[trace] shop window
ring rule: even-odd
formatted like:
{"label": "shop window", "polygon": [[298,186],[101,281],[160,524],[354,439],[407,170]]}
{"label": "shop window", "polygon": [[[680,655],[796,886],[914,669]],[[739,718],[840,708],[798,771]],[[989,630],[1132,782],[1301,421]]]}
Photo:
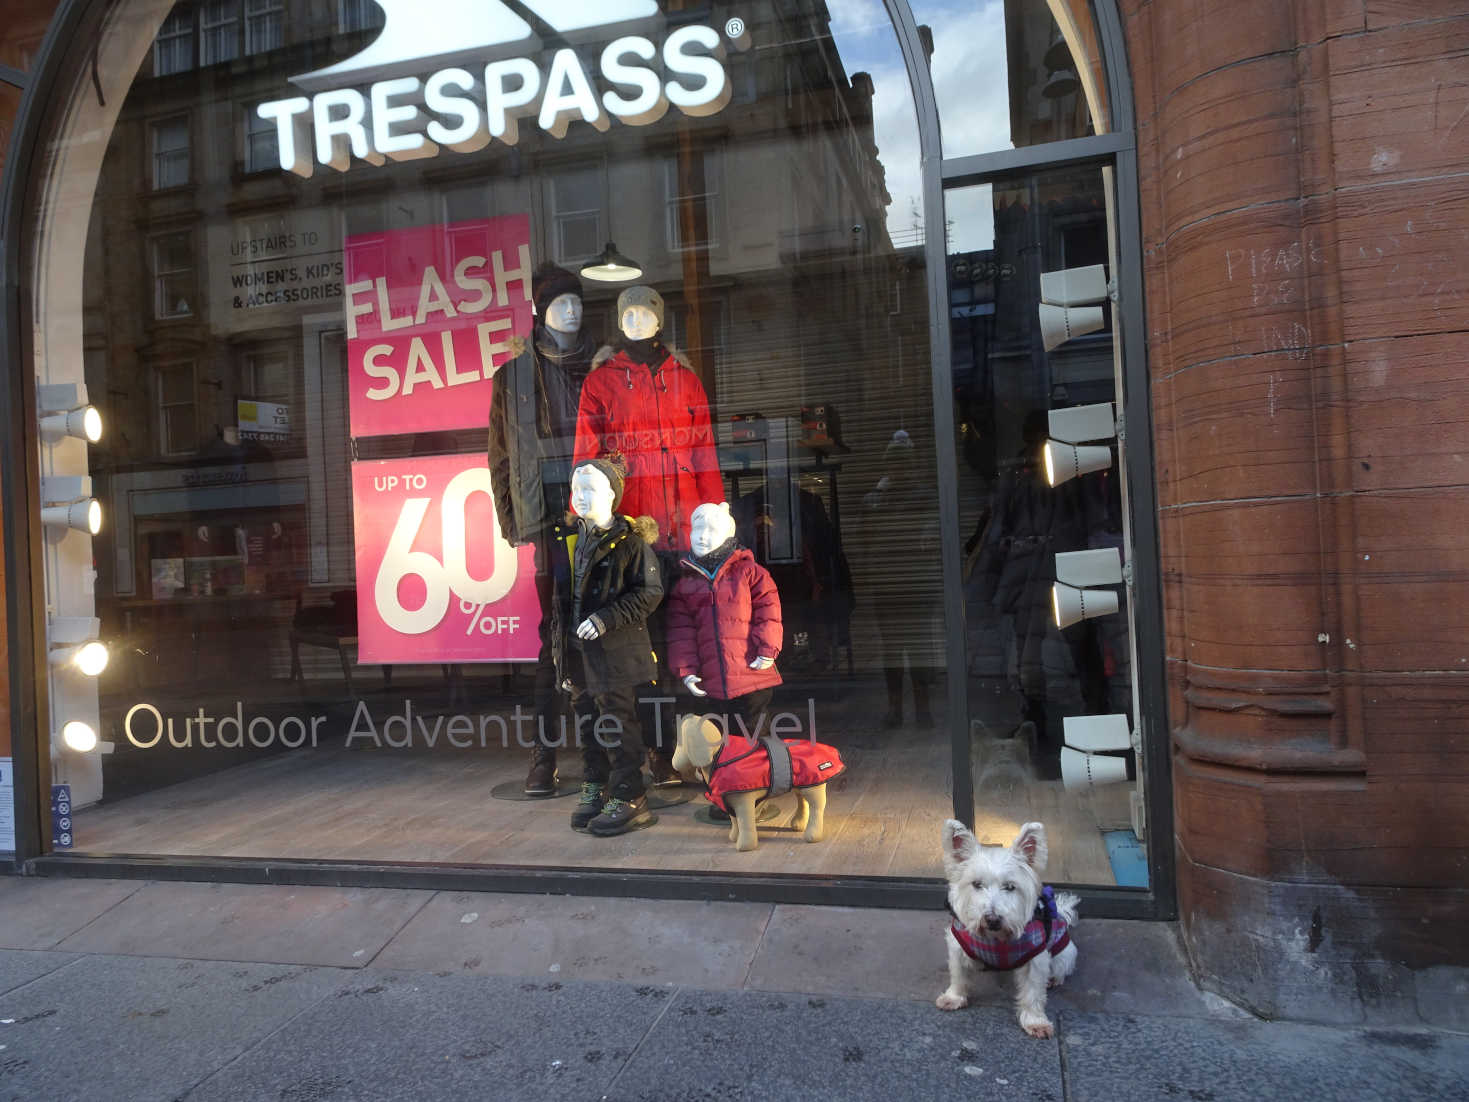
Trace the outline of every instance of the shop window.
{"label": "shop window", "polygon": [[283,24],[284,0],[245,0],[245,53],[249,55],[276,49],[283,45]]}
{"label": "shop window", "polygon": [[684,158],[674,157],[664,161],[665,219],[665,237],[669,250],[677,252],[700,248],[717,248],[720,243],[720,188],[721,162],[716,154],[705,153],[696,157]]}
{"label": "shop window", "polygon": [[550,195],[553,253],[562,262],[581,261],[598,254],[605,243],[602,217],[604,193],[603,174],[601,168],[572,171],[556,175],[551,184]]}
{"label": "shop window", "polygon": [[180,362],[161,366],[157,372],[157,409],[160,450],[164,455],[175,456],[191,453],[198,445],[198,419],[195,366],[194,362]]}
{"label": "shop window", "polygon": [[234,59],[239,55],[239,40],[241,20],[240,0],[205,0],[199,11],[200,65],[210,65]]}
{"label": "shop window", "polygon": [[244,110],[244,168],[246,173],[255,173],[279,170],[279,157],[277,128],[273,120],[261,118],[255,109],[255,105],[248,105]]}
{"label": "shop window", "polygon": [[154,316],[161,319],[188,317],[193,313],[191,303],[194,292],[194,267],[192,237],[188,231],[160,234],[152,239],[152,256],[154,280]]}
{"label": "shop window", "polygon": [[156,77],[185,71],[193,67],[194,61],[193,43],[194,25],[194,15],[191,8],[184,6],[175,9],[166,19],[155,40],[153,52],[153,66]]}
{"label": "shop window", "polygon": [[189,116],[181,115],[152,123],[150,127],[153,165],[153,189],[158,190],[183,186],[190,182],[190,169]]}

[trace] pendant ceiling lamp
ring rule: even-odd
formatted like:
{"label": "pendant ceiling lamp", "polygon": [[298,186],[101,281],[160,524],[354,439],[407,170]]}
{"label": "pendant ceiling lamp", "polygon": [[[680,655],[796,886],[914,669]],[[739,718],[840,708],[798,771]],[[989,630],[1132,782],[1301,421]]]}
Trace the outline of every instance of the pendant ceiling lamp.
{"label": "pendant ceiling lamp", "polygon": [[609,241],[601,254],[580,268],[580,275],[585,278],[601,282],[622,282],[634,280],[642,276],[643,271],[640,265],[620,253],[613,242]]}

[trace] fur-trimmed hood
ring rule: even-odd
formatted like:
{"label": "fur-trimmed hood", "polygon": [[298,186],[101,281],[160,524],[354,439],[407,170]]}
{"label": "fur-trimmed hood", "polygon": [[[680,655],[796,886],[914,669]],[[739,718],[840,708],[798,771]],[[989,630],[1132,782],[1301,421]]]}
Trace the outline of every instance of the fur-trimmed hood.
{"label": "fur-trimmed hood", "polygon": [[[617,341],[600,346],[594,354],[591,362],[592,368],[599,367],[623,349],[623,342]],[[687,355],[674,345],[659,341],[664,350],[680,365],[691,370],[693,366]]]}
{"label": "fur-trimmed hood", "polygon": [[[656,545],[660,532],[659,525],[653,517],[646,515],[633,516],[619,515],[616,519],[622,519],[641,540],[650,546]],[[579,519],[574,512],[569,511],[564,514],[564,523],[568,529],[575,528]]]}

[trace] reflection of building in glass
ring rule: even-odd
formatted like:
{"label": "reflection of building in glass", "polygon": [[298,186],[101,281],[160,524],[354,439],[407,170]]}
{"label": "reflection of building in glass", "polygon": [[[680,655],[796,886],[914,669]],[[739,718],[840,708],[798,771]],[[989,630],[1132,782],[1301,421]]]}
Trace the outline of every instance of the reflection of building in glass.
{"label": "reflection of building in glass", "polygon": [[[687,354],[713,403],[729,494],[746,542],[756,548],[781,585],[792,635],[783,665],[872,667],[884,661],[872,632],[851,632],[855,590],[883,600],[888,632],[909,665],[937,665],[940,583],[936,550],[914,555],[914,535],[935,525],[932,494],[889,496],[877,511],[862,500],[892,469],[889,442],[900,429],[916,441],[915,467],[931,464],[931,401],[921,258],[895,250],[887,234],[888,195],[873,132],[873,80],[845,70],[822,3],[740,7],[758,49],[727,53],[731,103],[712,117],[669,115],[649,127],[572,125],[560,140],[524,119],[518,144],[376,166],[355,160],[345,174],[319,165],[309,179],[280,169],[278,132],[254,108],[295,92],[287,77],[350,55],[374,38],[373,5],[249,3],[177,7],[165,23],[119,117],[94,205],[86,302],[87,383],[108,401],[121,431],[94,457],[92,473],[116,520],[98,544],[100,614],[135,641],[129,685],[194,683],[237,667],[242,645],[256,653],[246,677],[285,679],[294,665],[286,629],[306,609],[356,588],[349,475],[351,459],[421,454],[426,444],[404,438],[348,438],[342,254],[346,238],[513,213],[530,214],[533,257],[575,268],[614,238],[668,301],[664,336]],[[612,308],[621,286],[585,283],[586,328],[602,341],[616,334]],[[309,647],[298,652],[307,677],[338,677],[338,655]],[[437,437],[433,449],[471,452],[484,447],[480,431]],[[666,31],[691,18],[668,13]]]}

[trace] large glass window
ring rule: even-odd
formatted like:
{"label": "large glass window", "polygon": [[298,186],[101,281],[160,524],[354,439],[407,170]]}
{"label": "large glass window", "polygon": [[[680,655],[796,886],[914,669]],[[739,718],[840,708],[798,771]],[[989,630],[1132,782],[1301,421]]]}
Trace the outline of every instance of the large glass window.
{"label": "large glass window", "polygon": [[[107,753],[58,748],[54,779],[71,785],[81,852],[906,877],[939,873],[938,824],[955,813],[955,748],[973,749],[976,823],[987,841],[1028,817],[1051,822],[1059,880],[1127,884],[1108,846],[1129,806],[1128,787],[1067,802],[1066,720],[1132,714],[1126,589],[1089,578],[1082,601],[1117,601],[1118,615],[1050,624],[1055,554],[1126,550],[1117,445],[1059,435],[1054,415],[1116,402],[1110,180],[1099,167],[1035,173],[950,192],[942,212],[925,209],[917,116],[899,43],[882,7],[863,0],[644,5],[484,3],[418,58],[371,0],[198,0],[99,52],[99,73],[140,69],[129,89],[74,97],[75,125],[110,137],[80,146],[41,214],[35,315],[44,383],[82,383],[108,428],[100,442],[44,443],[46,473],[86,475],[106,517],[100,533],[68,533],[47,558],[48,602],[99,622],[114,660],[89,682],[50,673],[54,713],[86,715]],[[946,154],[1052,141],[1104,129],[1105,106],[1080,72],[1076,5],[1014,2],[923,12],[942,107],[966,58],[974,130],[945,110]],[[673,754],[707,736],[704,717],[734,757],[747,733],[786,736],[798,789],[826,784],[825,820],[796,831],[797,791],[755,809],[761,844],[737,849],[715,811],[762,784]],[[938,263],[948,287],[954,375],[936,396],[929,288]],[[957,432],[961,547],[945,547],[940,456]],[[1039,444],[1054,437],[1077,474],[1052,493]],[[946,627],[967,628],[965,666],[946,669]],[[1002,29],[1003,64],[985,65],[989,24]],[[945,256],[925,251],[933,218],[948,230]],[[966,563],[946,589],[945,551]],[[196,80],[151,77],[211,64]]]}

